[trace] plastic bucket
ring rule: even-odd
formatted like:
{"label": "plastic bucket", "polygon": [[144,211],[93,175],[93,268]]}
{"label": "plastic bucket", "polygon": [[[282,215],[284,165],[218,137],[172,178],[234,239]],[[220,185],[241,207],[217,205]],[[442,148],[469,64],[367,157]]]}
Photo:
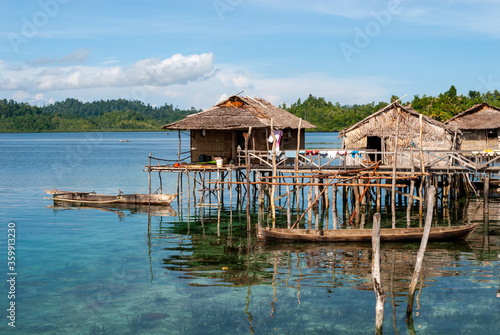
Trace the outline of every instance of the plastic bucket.
{"label": "plastic bucket", "polygon": [[217,168],[222,168],[223,164],[223,159],[220,157],[215,157],[214,159],[216,163]]}

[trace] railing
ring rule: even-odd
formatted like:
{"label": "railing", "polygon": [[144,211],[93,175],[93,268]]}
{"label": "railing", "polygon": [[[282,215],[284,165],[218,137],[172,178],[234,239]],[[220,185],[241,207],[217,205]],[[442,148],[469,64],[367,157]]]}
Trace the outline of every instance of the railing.
{"label": "railing", "polygon": [[[396,165],[402,167],[421,169],[423,161],[424,168],[439,167],[443,168],[460,167],[474,171],[478,171],[490,166],[497,166],[500,159],[500,150],[467,151],[465,150],[421,150],[417,147],[409,149],[398,150]],[[381,166],[392,166],[394,163],[395,152],[380,151],[372,150],[307,149],[299,151],[298,159],[299,167],[307,167],[313,169],[319,169],[331,166],[357,166],[366,167],[377,161],[381,160]],[[272,151],[261,151],[249,150],[248,154],[251,165],[261,165],[272,167]],[[297,156],[297,151],[276,151],[276,167],[294,166]],[[246,154],[243,149],[238,152],[238,164],[243,167],[246,163]]]}

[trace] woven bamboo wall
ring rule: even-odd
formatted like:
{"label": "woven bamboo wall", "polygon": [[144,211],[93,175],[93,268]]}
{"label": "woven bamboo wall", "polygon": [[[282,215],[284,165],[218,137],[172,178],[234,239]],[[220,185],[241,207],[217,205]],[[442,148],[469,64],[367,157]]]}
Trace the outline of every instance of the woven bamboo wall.
{"label": "woven bamboo wall", "polygon": [[[461,145],[461,150],[472,150],[476,151],[483,150],[500,150],[500,137],[492,137],[488,138],[487,130],[481,129],[479,130],[462,130]],[[498,129],[496,134],[500,134],[500,129]]]}

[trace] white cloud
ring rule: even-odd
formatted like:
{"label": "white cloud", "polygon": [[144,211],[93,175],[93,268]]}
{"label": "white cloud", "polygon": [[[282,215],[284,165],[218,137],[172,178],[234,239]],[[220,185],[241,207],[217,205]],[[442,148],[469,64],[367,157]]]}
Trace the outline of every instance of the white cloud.
{"label": "white cloud", "polygon": [[[182,84],[202,78],[212,72],[214,60],[212,52],[203,54],[184,56],[180,54],[164,59],[153,58],[141,60],[128,67],[112,66],[108,67],[98,66],[44,67],[27,66],[17,67],[10,66],[5,62],[0,62],[0,90],[23,90],[33,92],[76,89],[143,86],[147,85],[156,86],[166,86],[176,84]],[[73,54],[73,56],[67,56],[67,59],[77,59],[81,53]]]}
{"label": "white cloud", "polygon": [[322,73],[301,72],[291,76],[270,77],[247,68],[228,64],[214,66],[212,53],[185,57],[177,55],[166,60],[151,59],[140,61],[129,67],[86,67],[82,66],[68,67],[45,67],[36,69],[28,66],[12,67],[0,61],[0,94],[8,98],[40,105],[63,100],[69,97],[85,101],[90,101],[122,98],[141,101],[155,105],[172,104],[181,108],[188,108],[192,107],[206,109],[220,100],[244,90],[243,95],[262,97],[277,106],[285,102],[289,105],[299,98],[304,99],[310,94],[344,104],[361,104],[389,100],[392,94],[400,94],[399,90],[407,84],[392,78],[369,76],[347,77],[336,77]]}
{"label": "white cloud", "polygon": [[[184,108],[193,107],[205,109],[228,97],[241,91],[241,86],[237,85],[239,78],[245,78],[246,86],[242,95],[264,98],[275,105],[279,105],[285,102],[289,105],[296,102],[298,98],[305,99],[310,94],[319,97],[323,97],[327,100],[344,104],[363,104],[373,102],[388,101],[393,94],[400,94],[401,87],[407,85],[398,79],[384,77],[368,76],[346,77],[335,77],[322,73],[303,73],[289,77],[276,77],[272,78],[247,70],[243,71],[231,65],[220,65],[217,70],[217,74],[207,80],[194,82],[187,85],[173,85],[170,89],[177,92],[183,92],[176,97],[176,104]],[[149,89],[147,94],[154,95]]]}

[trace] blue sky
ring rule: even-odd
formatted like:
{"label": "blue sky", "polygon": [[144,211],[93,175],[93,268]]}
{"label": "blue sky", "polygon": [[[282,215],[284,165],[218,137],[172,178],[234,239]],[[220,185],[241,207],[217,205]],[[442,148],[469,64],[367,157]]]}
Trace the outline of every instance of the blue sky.
{"label": "blue sky", "polygon": [[437,95],[455,85],[459,93],[466,95],[470,89],[484,92],[500,89],[500,68],[498,64],[500,28],[500,2],[492,0],[389,0],[353,0],[349,1],[325,0],[203,0],[92,1],[59,0],[15,1],[0,0],[0,97],[42,105],[70,97],[85,101],[122,98],[139,100],[154,105],[172,104],[181,108],[207,108],[223,98],[244,90],[245,95],[262,97],[275,104],[290,104],[311,94],[342,104],[350,104],[388,101],[392,95]]}

